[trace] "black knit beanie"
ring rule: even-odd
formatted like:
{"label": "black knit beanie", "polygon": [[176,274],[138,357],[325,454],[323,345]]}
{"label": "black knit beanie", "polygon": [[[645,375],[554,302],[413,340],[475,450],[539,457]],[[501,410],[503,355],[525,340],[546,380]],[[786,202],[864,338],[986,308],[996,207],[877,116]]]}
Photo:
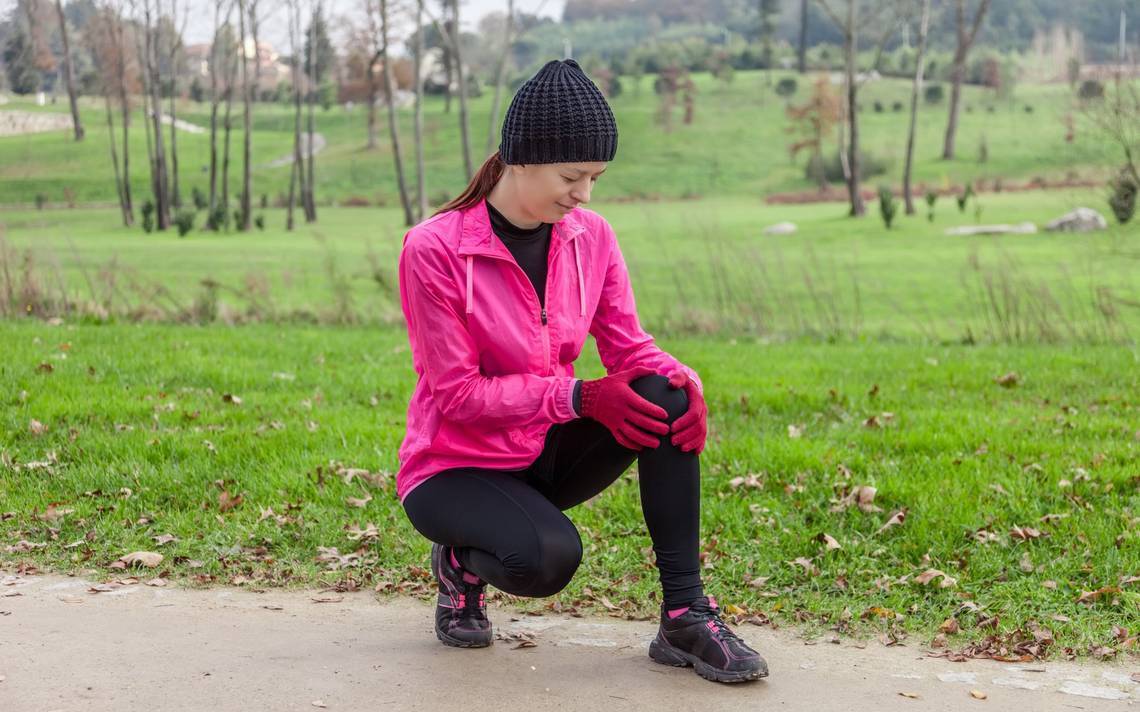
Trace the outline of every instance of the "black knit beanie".
{"label": "black knit beanie", "polygon": [[520,87],[509,107],[504,120],[499,153],[505,164],[532,164],[563,162],[611,161],[616,153],[618,136],[615,118],[601,91],[585,74],[574,59],[551,60]]}

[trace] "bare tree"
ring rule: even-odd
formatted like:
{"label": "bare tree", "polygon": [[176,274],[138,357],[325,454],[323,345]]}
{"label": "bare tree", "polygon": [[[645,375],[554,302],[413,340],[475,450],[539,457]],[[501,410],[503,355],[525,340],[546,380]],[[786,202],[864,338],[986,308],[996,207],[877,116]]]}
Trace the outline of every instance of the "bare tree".
{"label": "bare tree", "polygon": [[507,10],[502,42],[502,48],[497,61],[496,74],[488,134],[485,146],[484,155],[490,155],[495,149],[496,143],[500,135],[500,115],[503,91],[506,80],[506,72],[512,44],[516,40],[513,36],[514,26],[514,0],[507,0]]}
{"label": "bare tree", "polygon": [[979,0],[977,11],[967,30],[966,0],[955,0],[956,34],[957,44],[954,56],[951,76],[952,86],[947,127],[944,140],[943,159],[953,159],[955,154],[955,141],[959,115],[961,86],[964,80],[967,56],[975,40],[989,6],[991,0]]}
{"label": "bare tree", "polygon": [[176,102],[178,94],[178,55],[182,47],[182,37],[185,31],[189,7],[185,7],[181,26],[174,26],[178,16],[178,0],[171,0],[171,25],[174,33],[170,40],[168,57],[171,74],[170,78],[171,94],[169,99],[171,176],[172,180],[172,191],[171,200],[174,208],[180,208],[182,203],[181,198],[178,166],[176,113]]}
{"label": "bare tree", "polygon": [[130,227],[133,223],[133,216],[129,201],[129,184],[125,180],[119,157],[112,104],[112,95],[122,96],[121,87],[116,86],[120,81],[120,55],[123,49],[117,41],[115,26],[121,22],[116,11],[108,6],[98,7],[98,13],[93,19],[84,37],[98,70],[104,98],[106,120],[109,137],[109,150],[112,163],[116,190],[124,226]]}
{"label": "bare tree", "polygon": [[232,126],[232,114],[233,92],[237,81],[238,65],[238,54],[242,51],[239,39],[232,52],[228,52],[226,57],[225,96],[225,106],[223,118],[223,151],[221,181],[221,201],[223,216],[222,225],[228,230],[231,218],[229,198],[229,172]]}
{"label": "bare tree", "polygon": [[63,73],[66,85],[73,122],[74,136],[76,141],[82,141],[85,133],[81,121],[77,104],[77,95],[74,80],[67,24],[62,5],[62,0],[56,0],[56,7],[62,43],[63,55]]}
{"label": "bare tree", "polygon": [[133,225],[133,208],[131,192],[129,131],[131,114],[130,89],[128,74],[128,56],[121,3],[116,2],[114,6],[109,6],[107,11],[111,13],[109,20],[113,21],[112,27],[114,34],[113,44],[115,51],[117,74],[116,87],[119,93],[122,130],[122,171],[124,211],[127,217],[127,226]]}
{"label": "bare tree", "polygon": [[389,10],[389,0],[377,0],[380,20],[380,36],[378,42],[380,49],[380,59],[383,64],[382,68],[386,106],[398,187],[405,217],[405,225],[410,226],[415,224],[413,209],[407,188],[403,164],[403,153],[398,129],[397,114],[395,103],[395,84],[388,50],[390,33]]}
{"label": "bare tree", "polygon": [[315,193],[314,130],[314,105],[319,85],[319,67],[316,28],[316,18],[321,12],[321,0],[310,2],[311,9],[309,27],[309,37],[310,57],[308,62],[310,84],[308,94],[306,155],[307,153],[307,176],[303,183],[302,199],[305,203],[306,221],[311,223],[317,220]]}
{"label": "bare tree", "polygon": [[865,207],[860,193],[859,146],[857,106],[856,57],[859,27],[858,17],[858,0],[843,0],[846,5],[846,12],[841,18],[831,7],[828,0],[818,0],[823,9],[843,34],[844,44],[846,77],[845,86],[847,98],[846,115],[848,120],[847,163],[845,167],[846,182],[849,194],[850,212],[851,216],[862,216],[865,212]]}
{"label": "bare tree", "polygon": [[[143,20],[143,37],[140,61],[144,78],[145,108],[150,121],[150,132],[154,138],[149,150],[151,158],[151,183],[155,204],[156,226],[159,230],[168,229],[170,221],[169,191],[161,117],[160,80],[158,56],[158,44],[157,17],[152,17],[151,0],[142,0]],[[156,16],[159,8],[158,0],[154,0]]]}
{"label": "bare tree", "polygon": [[930,18],[931,0],[921,0],[922,5],[916,59],[915,77],[913,82],[906,153],[903,177],[903,192],[905,204],[905,211],[907,215],[912,215],[916,212],[913,199],[911,183],[914,151],[916,135],[916,125],[919,97],[922,90],[926,44]]}
{"label": "bare tree", "polygon": [[425,50],[423,18],[424,12],[424,0],[416,0],[415,38],[413,51],[414,57],[415,105],[414,114],[414,137],[417,171],[417,189],[416,220],[423,220],[428,209],[426,193],[426,184],[423,139],[423,90],[422,67]]}
{"label": "bare tree", "polygon": [[[222,43],[223,27],[228,30],[234,3],[230,0],[215,0],[214,5],[213,38],[211,44],[208,70],[210,75],[210,101],[211,105],[210,122],[210,159],[209,176],[208,219],[212,229],[217,229],[221,226],[213,224],[217,203],[217,184],[218,172],[217,125],[219,107],[221,100],[219,89],[219,68],[224,63],[229,66],[230,46],[218,47]],[[226,8],[223,23],[221,10],[224,5]],[[230,36],[227,30],[225,36],[228,40]]]}
{"label": "bare tree", "polygon": [[800,17],[799,38],[797,50],[797,67],[800,74],[806,74],[806,58],[808,23],[808,10],[809,0],[800,0]]}
{"label": "bare tree", "polygon": [[437,18],[432,18],[451,58],[458,83],[460,112],[460,132],[466,180],[470,181],[474,174],[472,161],[469,130],[467,84],[466,75],[462,57],[459,29],[460,25],[458,0],[444,0],[445,10],[451,13],[442,24]]}
{"label": "bare tree", "polygon": [[243,157],[242,190],[240,196],[240,217],[238,229],[248,231],[251,226],[251,164],[251,116],[252,90],[249,76],[248,59],[246,47],[246,33],[247,11],[255,12],[257,0],[237,0],[239,16],[240,54],[240,65],[243,99]]}

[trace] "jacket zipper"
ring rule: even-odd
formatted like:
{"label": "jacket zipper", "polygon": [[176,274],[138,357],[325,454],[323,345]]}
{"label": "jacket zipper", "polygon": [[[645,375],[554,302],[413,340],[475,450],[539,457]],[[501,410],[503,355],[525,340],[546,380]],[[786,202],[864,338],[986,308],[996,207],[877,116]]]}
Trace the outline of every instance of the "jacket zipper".
{"label": "jacket zipper", "polygon": [[[539,307],[539,315],[543,346],[543,362],[544,366],[543,375],[550,375],[550,340],[548,324],[548,316],[546,310],[538,300],[538,295],[525,272],[513,257],[507,258],[498,255],[482,253],[489,258],[511,263],[524,282],[530,287],[530,293],[534,295],[535,302]],[[548,258],[546,290],[547,296],[549,296],[550,270],[550,263]]]}

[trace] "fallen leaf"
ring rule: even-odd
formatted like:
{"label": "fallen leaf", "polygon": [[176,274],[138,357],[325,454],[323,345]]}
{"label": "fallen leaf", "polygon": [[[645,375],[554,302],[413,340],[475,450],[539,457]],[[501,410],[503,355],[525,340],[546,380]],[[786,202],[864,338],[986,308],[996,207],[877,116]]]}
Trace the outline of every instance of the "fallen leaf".
{"label": "fallen leaf", "polygon": [[899,692],[898,694],[901,696],[912,699],[920,699],[920,697],[917,693],[909,692]]}
{"label": "fallen leaf", "polygon": [[1120,593],[1121,589],[1116,586],[1105,586],[1093,591],[1083,591],[1076,600],[1077,603],[1090,603],[1098,600],[1107,595]]}
{"label": "fallen leaf", "polygon": [[163,555],[154,552],[136,551],[120,557],[119,561],[127,565],[139,564],[146,567],[153,568],[158,566],[164,559]]}
{"label": "fallen leaf", "polygon": [[986,700],[988,696],[985,692],[978,690],[970,690],[970,696],[975,699],[982,700]]}
{"label": "fallen leaf", "polygon": [[162,545],[173,542],[177,541],[176,536],[169,534],[161,534],[151,538],[159,545]]}
{"label": "fallen leaf", "polygon": [[350,497],[346,499],[347,504],[352,507],[359,508],[364,508],[372,500],[372,496],[369,494],[364,498],[354,498]]}
{"label": "fallen leaf", "polygon": [[33,419],[29,421],[29,429],[32,434],[38,436],[43,434],[47,431],[47,427],[40,421]]}
{"label": "fallen leaf", "polygon": [[766,583],[770,577],[766,576],[761,576],[753,579],[749,582],[749,586],[759,589],[763,588]]}
{"label": "fallen leaf", "polygon": [[954,634],[960,631],[960,627],[958,621],[956,618],[951,617],[946,619],[939,627],[940,631],[947,634]]}
{"label": "fallen leaf", "polygon": [[155,578],[148,581],[146,581],[144,585],[155,587],[162,587],[166,586],[166,580],[159,578]]}
{"label": "fallen leaf", "polygon": [[284,610],[283,606],[272,604],[265,604],[260,607],[268,610]]}
{"label": "fallen leaf", "polygon": [[944,588],[950,587],[956,584],[956,579],[949,576],[940,570],[934,569],[930,569],[914,577],[915,582],[924,585],[929,583],[936,578],[943,577],[939,587]]}
{"label": "fallen leaf", "polygon": [[311,703],[313,707],[323,708],[327,708],[327,706],[323,701],[319,700],[315,700]]}
{"label": "fallen leaf", "polygon": [[904,508],[890,516],[887,522],[875,533],[878,534],[894,526],[901,525],[905,520],[906,512],[906,508]]}
{"label": "fallen leaf", "polygon": [[224,490],[218,494],[218,500],[220,511],[224,513],[240,505],[243,500],[243,496],[239,494],[235,496],[227,490]]}
{"label": "fallen leaf", "polygon": [[363,530],[355,525],[350,529],[348,529],[348,538],[355,541],[360,540],[369,541],[378,539],[379,533],[375,524],[369,522]]}
{"label": "fallen leaf", "polygon": [[801,438],[803,431],[803,426],[799,426],[794,424],[789,424],[787,427],[788,438],[795,439]]}
{"label": "fallen leaf", "polygon": [[224,402],[231,403],[236,405],[240,405],[242,403],[242,399],[238,396],[229,393],[225,393],[222,397]]}
{"label": "fallen leaf", "polygon": [[824,533],[819,534],[816,539],[826,544],[826,550],[834,550],[842,548],[838,541],[828,534]]}
{"label": "fallen leaf", "polygon": [[1026,527],[1014,526],[1010,532],[1010,536],[1013,538],[1027,541],[1039,538],[1043,536],[1042,532],[1032,527]]}
{"label": "fallen leaf", "polygon": [[1020,382],[1020,375],[1016,372],[1009,372],[1005,374],[997,377],[993,380],[1000,386],[1006,388],[1013,388]]}
{"label": "fallen leaf", "polygon": [[340,602],[344,600],[344,596],[322,596],[318,597],[311,597],[311,601],[318,603],[333,603]]}

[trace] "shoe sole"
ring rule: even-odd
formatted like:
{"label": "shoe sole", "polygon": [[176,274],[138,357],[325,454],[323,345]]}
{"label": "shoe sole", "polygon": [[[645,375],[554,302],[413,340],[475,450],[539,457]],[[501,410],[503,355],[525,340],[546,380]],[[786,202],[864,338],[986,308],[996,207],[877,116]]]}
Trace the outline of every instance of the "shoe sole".
{"label": "shoe sole", "polygon": [[493,644],[493,639],[485,641],[468,641],[452,637],[443,631],[437,628],[436,631],[437,638],[445,645],[452,647],[463,648],[479,648],[488,647]]}
{"label": "shoe sole", "polygon": [[649,657],[658,663],[676,667],[693,667],[695,672],[703,678],[715,682],[729,683],[742,682],[764,678],[768,676],[768,671],[764,669],[748,671],[729,671],[716,668],[703,661],[699,658],[683,651],[663,640],[659,636],[651,642],[649,649]]}

